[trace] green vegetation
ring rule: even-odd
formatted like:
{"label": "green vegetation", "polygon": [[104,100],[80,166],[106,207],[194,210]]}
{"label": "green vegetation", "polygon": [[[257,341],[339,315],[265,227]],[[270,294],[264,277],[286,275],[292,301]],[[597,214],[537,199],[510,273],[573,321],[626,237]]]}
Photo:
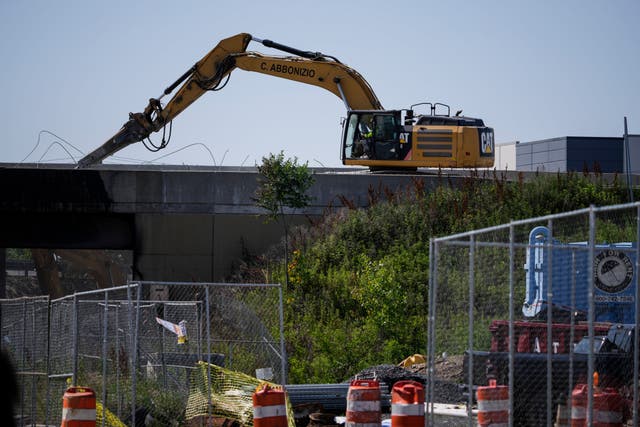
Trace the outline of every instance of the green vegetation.
{"label": "green vegetation", "polygon": [[[289,227],[285,213],[285,208],[295,209],[306,207],[312,199],[307,193],[314,181],[307,164],[299,165],[296,158],[285,160],[284,153],[280,151],[278,155],[271,154],[263,159],[258,169],[260,176],[254,200],[257,205],[267,211],[267,221],[275,221],[279,219],[283,225],[284,235],[284,266],[289,264]],[[285,284],[288,284],[288,276],[285,270]]]}
{"label": "green vegetation", "polygon": [[[290,382],[315,383],[344,381],[366,367],[383,363],[397,363],[408,355],[425,352],[427,332],[429,254],[429,238],[506,223],[510,221],[584,208],[592,204],[598,206],[627,202],[627,191],[620,182],[607,183],[599,177],[580,174],[541,175],[528,182],[523,180],[512,182],[495,175],[489,179],[468,178],[455,188],[443,178],[440,186],[428,193],[417,180],[405,191],[393,194],[385,190],[370,193],[371,207],[357,210],[345,199],[345,209],[326,215],[319,223],[292,231],[290,259],[288,265],[289,280],[285,295],[285,329],[290,369]],[[461,289],[453,287],[439,294],[439,310],[449,313],[448,322],[439,326],[438,336],[447,336],[447,350],[452,353],[466,349],[468,315],[466,278],[460,276]],[[487,283],[477,295],[475,343],[485,349],[489,344],[488,326],[491,320],[507,314],[508,296],[502,289]],[[279,260],[267,260],[263,256],[259,264],[245,270],[247,279],[257,269],[270,272],[269,280],[282,283],[285,275]],[[492,271],[507,275],[508,268],[508,263],[492,266]],[[620,231],[618,227],[609,227],[612,234]]]}
{"label": "green vegetation", "polygon": [[303,208],[312,200],[306,193],[313,183],[313,178],[306,164],[298,165],[297,158],[285,160],[284,153],[282,151],[277,155],[272,154],[262,159],[262,164],[257,167],[261,176],[255,199],[256,204],[267,211],[269,220],[276,220],[280,218],[284,222],[284,208]]}
{"label": "green vegetation", "polygon": [[6,258],[9,259],[14,260],[27,261],[31,261],[32,257],[30,249],[7,248]]}

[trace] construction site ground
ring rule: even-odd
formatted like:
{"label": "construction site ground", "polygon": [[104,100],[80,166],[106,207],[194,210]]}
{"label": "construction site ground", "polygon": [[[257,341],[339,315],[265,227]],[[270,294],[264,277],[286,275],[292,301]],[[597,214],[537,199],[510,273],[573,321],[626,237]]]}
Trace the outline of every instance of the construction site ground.
{"label": "construction site ground", "polygon": [[[460,386],[463,379],[463,355],[454,355],[444,357],[440,356],[436,358],[435,363],[434,390],[434,402],[438,403],[457,404],[463,404],[467,401]],[[399,366],[391,365],[381,365],[369,368],[357,374],[359,378],[377,378],[381,381],[389,385],[401,380],[413,380],[421,382],[426,385],[428,374],[428,370],[425,363],[419,363],[404,368]]]}
{"label": "construction site ground", "polygon": [[[466,396],[460,386],[463,375],[463,356],[438,357],[435,362],[434,393],[434,403],[433,414],[435,425],[450,427],[468,425],[468,420],[466,416]],[[426,363],[418,363],[406,367],[388,364],[374,366],[363,370],[347,380],[350,381],[357,379],[375,379],[383,383],[390,393],[394,383],[405,380],[418,381],[426,386],[428,377]],[[340,425],[343,417],[339,416],[335,418],[330,414],[311,413],[315,405],[305,405],[296,411],[296,425],[314,427],[334,425]],[[383,410],[383,419],[387,419],[391,416]],[[298,411],[310,411],[305,414]]]}

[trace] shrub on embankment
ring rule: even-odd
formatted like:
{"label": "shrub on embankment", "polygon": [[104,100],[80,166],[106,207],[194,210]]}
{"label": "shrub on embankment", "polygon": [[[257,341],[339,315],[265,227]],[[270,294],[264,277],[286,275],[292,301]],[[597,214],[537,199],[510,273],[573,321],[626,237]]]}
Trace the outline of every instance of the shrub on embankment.
{"label": "shrub on embankment", "polygon": [[[371,205],[366,209],[354,209],[348,200],[342,200],[347,209],[326,214],[322,220],[296,230],[292,235],[288,287],[284,292],[285,328],[291,383],[342,382],[365,367],[386,363],[396,363],[411,354],[425,352],[427,337],[429,238],[501,224],[514,220],[573,210],[594,205],[600,206],[628,202],[627,189],[616,180],[605,182],[601,177],[578,174],[556,174],[511,182],[496,174],[485,179],[475,176],[463,180],[461,185],[453,188],[444,177],[438,187],[427,193],[417,180],[406,191],[392,193],[386,190],[370,192]],[[246,266],[239,274],[243,280],[250,280],[251,272],[259,274],[255,279],[284,283],[283,261],[262,255],[259,262]],[[459,330],[447,330],[452,351],[461,351],[466,345],[467,325],[461,320]],[[478,343],[488,343],[487,319],[477,319]],[[440,312],[449,310],[464,321],[467,312],[454,313],[455,308],[438,306]]]}

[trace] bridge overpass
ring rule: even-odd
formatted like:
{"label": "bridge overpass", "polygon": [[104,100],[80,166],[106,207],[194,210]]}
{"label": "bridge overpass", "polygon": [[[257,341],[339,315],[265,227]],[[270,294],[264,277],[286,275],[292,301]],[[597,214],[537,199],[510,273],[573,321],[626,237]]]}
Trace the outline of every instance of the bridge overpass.
{"label": "bridge overpass", "polygon": [[[264,212],[256,206],[252,198],[257,187],[258,171],[254,168],[171,166],[137,166],[103,165],[90,169],[74,169],[72,165],[0,164],[0,248],[97,249],[112,249],[132,251],[132,279],[159,281],[221,281],[230,273],[233,264],[246,252],[258,255],[282,238],[282,226],[276,223],[265,224]],[[419,182],[428,190],[436,186],[441,179],[435,174],[372,174],[362,169],[311,169],[316,181],[310,190],[313,201],[306,209],[286,212],[292,224],[302,224],[330,209],[341,209],[345,200],[355,207],[366,207],[370,202],[370,192],[403,191]],[[455,185],[459,177],[447,177]],[[0,256],[0,268],[5,256]]]}

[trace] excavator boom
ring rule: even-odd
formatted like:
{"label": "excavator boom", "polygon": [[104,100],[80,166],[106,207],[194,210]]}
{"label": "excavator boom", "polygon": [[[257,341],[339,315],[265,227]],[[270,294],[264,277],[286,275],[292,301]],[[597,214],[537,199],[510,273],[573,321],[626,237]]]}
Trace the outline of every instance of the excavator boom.
{"label": "excavator boom", "polygon": [[[206,55],[163,92],[159,99],[152,98],[143,113],[130,113],[130,118],[117,133],[101,146],[77,162],[80,169],[100,162],[105,158],[133,143],[145,140],[149,135],[162,129],[206,92],[218,90],[223,87],[231,72],[238,68],[318,86],[331,92],[342,99],[347,109],[382,109],[382,105],[368,83],[358,72],[343,64],[333,57],[317,52],[303,51],[268,40],[257,39],[245,32],[223,40]],[[278,57],[245,51],[252,40],[267,46],[297,55],[293,57]],[[179,90],[163,108],[160,100],[179,86]]]}

